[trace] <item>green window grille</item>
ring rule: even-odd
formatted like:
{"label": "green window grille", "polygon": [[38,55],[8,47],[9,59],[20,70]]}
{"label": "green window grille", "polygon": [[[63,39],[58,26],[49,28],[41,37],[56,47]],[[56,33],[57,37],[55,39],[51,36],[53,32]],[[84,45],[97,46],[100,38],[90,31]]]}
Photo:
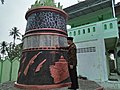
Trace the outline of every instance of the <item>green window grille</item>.
{"label": "green window grille", "polygon": [[80,35],[80,30],[78,30],[78,35]]}
{"label": "green window grille", "polygon": [[90,33],[90,28],[88,28],[88,33]]}
{"label": "green window grille", "polygon": [[97,31],[96,30],[94,26],[93,28],[93,32]]}
{"label": "green window grille", "polygon": [[112,29],[113,28],[113,24],[111,22],[110,24],[110,29]]}
{"label": "green window grille", "polygon": [[104,30],[107,30],[107,26],[108,25],[104,24]]}
{"label": "green window grille", "polygon": [[76,31],[74,31],[74,36],[76,36]]}
{"label": "green window grille", "polygon": [[83,29],[83,34],[85,34],[85,29]]}

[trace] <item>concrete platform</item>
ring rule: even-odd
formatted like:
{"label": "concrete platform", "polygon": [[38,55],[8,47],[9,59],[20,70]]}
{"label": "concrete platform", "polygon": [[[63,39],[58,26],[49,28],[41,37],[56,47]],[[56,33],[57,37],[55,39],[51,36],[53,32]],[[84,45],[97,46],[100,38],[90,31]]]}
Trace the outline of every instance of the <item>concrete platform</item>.
{"label": "concrete platform", "polygon": [[[99,87],[100,87],[100,85],[93,81],[83,80],[79,79],[79,89],[77,90],[94,90]],[[8,82],[1,84],[0,85],[0,90],[23,90],[25,89],[21,89],[14,87],[14,82],[12,81],[8,81]],[[52,90],[68,90],[68,87],[65,87],[65,88],[51,89]]]}
{"label": "concrete platform", "polygon": [[[83,80],[79,79],[79,89],[76,90],[119,90],[120,90],[120,89],[116,89],[110,88],[100,89],[100,88],[101,86],[97,83],[93,81],[87,80]],[[8,81],[8,82],[1,84],[0,85],[0,90],[27,90],[25,89],[21,89],[14,87],[14,83],[16,82],[12,81]],[[64,87],[64,88],[50,89],[51,90],[68,90],[68,87]],[[41,89],[40,88],[40,90],[41,90]],[[99,89],[98,89],[98,88],[99,88]]]}

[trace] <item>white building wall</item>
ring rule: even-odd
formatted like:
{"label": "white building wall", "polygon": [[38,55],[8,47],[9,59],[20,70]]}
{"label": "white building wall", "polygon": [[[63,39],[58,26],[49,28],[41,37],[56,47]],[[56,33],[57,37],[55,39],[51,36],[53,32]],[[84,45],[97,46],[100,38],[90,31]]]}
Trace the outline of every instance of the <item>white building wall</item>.
{"label": "white building wall", "polygon": [[107,81],[108,79],[107,68],[106,64],[107,64],[106,62],[105,49],[104,39],[98,39],[100,40],[95,40],[82,42],[76,43],[77,49],[78,65],[78,75],[81,75],[86,77],[90,80],[99,81]]}

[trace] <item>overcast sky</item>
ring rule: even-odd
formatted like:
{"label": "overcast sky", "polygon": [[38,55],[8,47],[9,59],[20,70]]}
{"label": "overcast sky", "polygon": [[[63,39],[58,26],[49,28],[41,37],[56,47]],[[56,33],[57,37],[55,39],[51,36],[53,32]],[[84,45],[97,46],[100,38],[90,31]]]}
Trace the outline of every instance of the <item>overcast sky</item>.
{"label": "overcast sky", "polygon": [[[32,4],[37,0],[5,0],[5,4],[4,5],[0,4],[0,43],[3,41],[12,42],[12,37],[9,36],[9,30],[13,28],[14,27],[18,27],[19,30],[20,28],[20,31],[23,35],[25,32],[26,25],[25,14],[26,12],[31,5]],[[55,2],[61,2],[61,4],[62,4],[64,8],[72,5],[77,3],[78,0],[55,0]],[[118,1],[120,0],[116,0],[116,4]]]}

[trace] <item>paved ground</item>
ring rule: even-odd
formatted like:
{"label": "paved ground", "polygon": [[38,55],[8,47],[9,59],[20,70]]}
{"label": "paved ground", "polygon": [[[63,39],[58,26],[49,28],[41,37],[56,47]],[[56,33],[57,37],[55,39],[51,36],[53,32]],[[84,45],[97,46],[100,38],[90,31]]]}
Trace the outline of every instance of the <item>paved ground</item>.
{"label": "paved ground", "polygon": [[[97,82],[92,81],[84,80],[79,80],[79,89],[77,90],[94,90],[99,87],[101,86],[96,83]],[[0,90],[26,90],[24,89],[19,89],[14,87],[14,82],[13,81],[9,82],[11,81],[7,82],[2,84],[0,84]],[[65,88],[53,89],[51,90],[68,90],[66,86]],[[113,89],[107,88],[104,90],[119,90],[117,89]]]}

